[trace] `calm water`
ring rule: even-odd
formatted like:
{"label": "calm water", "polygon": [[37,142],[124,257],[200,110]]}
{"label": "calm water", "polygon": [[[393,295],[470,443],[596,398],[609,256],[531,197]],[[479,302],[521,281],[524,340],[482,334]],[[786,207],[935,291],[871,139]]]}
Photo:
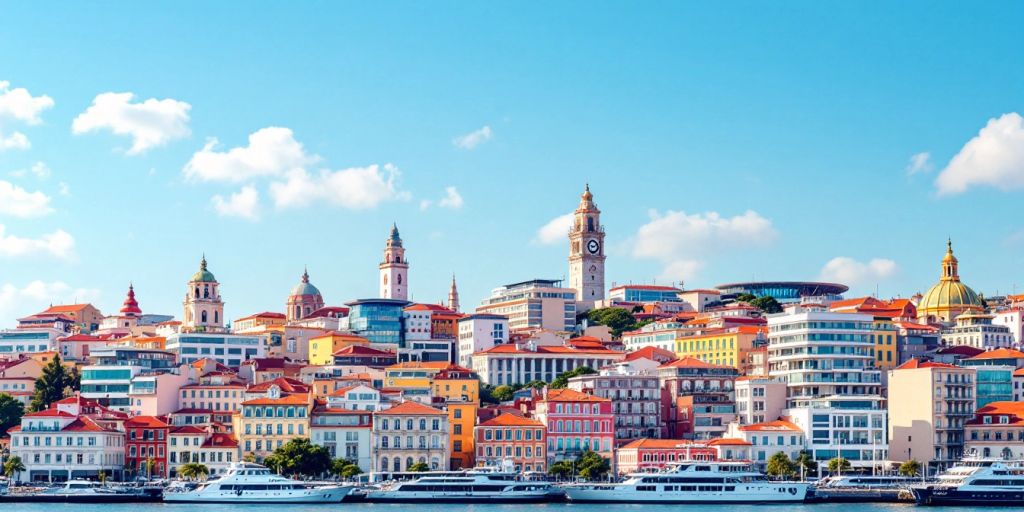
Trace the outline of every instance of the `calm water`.
{"label": "calm water", "polygon": [[[351,512],[517,512],[527,509],[541,509],[536,512],[616,512],[623,510],[630,512],[678,512],[680,508],[688,508],[695,512],[904,512],[911,512],[916,508],[911,504],[826,504],[804,505],[636,505],[570,504],[491,505],[481,504],[464,505],[438,504],[371,504],[365,503],[310,505],[242,505],[220,504],[138,504],[67,505],[44,503],[12,503],[0,505],[0,511],[29,512],[324,512],[330,509],[346,509]],[[977,508],[957,507],[957,511],[991,512],[992,508]],[[919,511],[932,510],[936,507],[923,508]]]}

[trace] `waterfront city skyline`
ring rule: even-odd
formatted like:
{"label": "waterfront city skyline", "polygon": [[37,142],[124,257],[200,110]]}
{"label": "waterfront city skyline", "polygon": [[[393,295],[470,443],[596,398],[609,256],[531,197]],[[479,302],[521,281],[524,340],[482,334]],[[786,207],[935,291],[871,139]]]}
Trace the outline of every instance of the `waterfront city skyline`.
{"label": "waterfront city skyline", "polygon": [[685,282],[688,289],[746,280],[829,280],[848,284],[852,295],[908,296],[932,286],[939,274],[936,257],[952,237],[965,279],[984,294],[1021,292],[1015,269],[1023,263],[1024,225],[1016,211],[1024,181],[1024,127],[1021,120],[1024,74],[1013,24],[1021,15],[1019,4],[907,4],[897,12],[862,6],[736,4],[732,11],[671,4],[639,11],[622,5],[584,12],[582,3],[550,7],[460,6],[458,12],[402,3],[384,11],[352,5],[267,6],[241,16],[231,5],[163,7],[116,13],[11,4],[0,29],[0,328],[51,303],[93,302],[104,311],[116,311],[130,281],[145,312],[180,315],[185,282],[204,253],[223,287],[226,319],[280,309],[306,267],[328,305],[378,295],[378,265],[391,224],[398,223],[411,262],[409,296],[419,302],[443,302],[453,273],[457,276],[464,310],[471,310],[496,286],[535,278],[568,279],[566,219],[589,181],[607,229],[606,288],[614,283]]}

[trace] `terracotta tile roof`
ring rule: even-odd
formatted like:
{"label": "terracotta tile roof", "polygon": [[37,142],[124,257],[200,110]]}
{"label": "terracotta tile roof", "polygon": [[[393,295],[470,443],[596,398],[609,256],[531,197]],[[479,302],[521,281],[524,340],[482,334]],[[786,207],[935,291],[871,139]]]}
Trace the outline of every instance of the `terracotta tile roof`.
{"label": "terracotta tile roof", "polygon": [[92,419],[86,416],[81,416],[60,430],[63,432],[68,431],[99,432],[116,432],[116,430],[104,428]]}
{"label": "terracotta tile roof", "polygon": [[787,420],[780,419],[774,421],[758,423],[743,426],[739,427],[741,431],[768,432],[790,431],[791,432],[802,432],[802,429],[793,423]]}
{"label": "terracotta tile roof", "polygon": [[241,321],[258,318],[264,318],[283,319],[287,318],[285,314],[276,312],[261,312],[259,313],[253,314],[237,319],[236,322]]}
{"label": "terracotta tile roof", "polygon": [[27,413],[22,417],[75,417],[72,414],[62,411],[55,409],[47,409],[37,412]]}
{"label": "terracotta tile roof", "polygon": [[741,439],[729,438],[719,438],[708,441],[708,446],[751,446],[751,443],[748,442]]}
{"label": "terracotta tile roof", "polygon": [[348,385],[350,386],[343,387],[332,392],[329,396],[336,397],[342,397],[348,392],[361,386],[359,385]]}
{"label": "terracotta tile roof", "polygon": [[397,415],[433,415],[446,416],[445,412],[419,403],[414,401],[407,401],[396,405],[386,410],[377,412],[376,415],[384,415],[388,416]]}
{"label": "terracotta tile roof", "polygon": [[939,348],[936,352],[938,354],[947,355],[945,354],[959,355],[967,357],[972,357],[985,352],[985,350],[965,345],[957,345],[955,346]]}
{"label": "terracotta tile roof", "polygon": [[1024,353],[1018,350],[1006,348],[1001,348],[983,352],[968,359],[975,360],[1002,359],[1013,359],[1024,358]]}
{"label": "terracotta tile roof", "polygon": [[429,304],[417,303],[403,308],[404,311],[432,311],[448,313],[455,313],[450,309],[441,305],[433,304]]}
{"label": "terracotta tile roof", "polygon": [[280,397],[281,398],[258,398],[242,402],[242,405],[308,405],[308,399],[306,396],[299,394],[293,394]]}
{"label": "terracotta tile roof", "polygon": [[[397,355],[393,352],[361,345],[348,345],[333,353],[334,356],[390,356],[397,357]],[[356,337],[362,339],[366,338]]]}
{"label": "terracotta tile roof", "polygon": [[309,393],[309,386],[298,380],[286,377],[277,377],[277,378],[258,384],[250,386],[247,390],[248,393],[253,393],[264,392],[270,389],[271,386],[278,386],[283,392],[290,393]]}
{"label": "terracotta tile roof", "polygon": [[322,308],[321,308],[304,317],[304,319],[330,317],[347,316],[350,308],[344,307],[337,307],[327,306]]}
{"label": "terracotta tile roof", "polygon": [[171,426],[160,418],[152,416],[134,416],[125,421],[124,425],[125,427],[144,428],[165,428]]}
{"label": "terracotta tile roof", "polygon": [[196,426],[192,425],[186,425],[173,428],[171,434],[193,435],[202,434],[206,434],[206,431]]}
{"label": "terracotta tile roof", "polygon": [[648,346],[632,352],[628,353],[625,358],[625,361],[632,361],[643,358],[652,360],[665,359],[670,361],[676,359],[677,357],[675,353],[670,351],[651,346]]}
{"label": "terracotta tile roof", "polygon": [[927,368],[961,368],[955,365],[947,363],[938,362],[922,360],[915,358],[906,362],[895,368],[897,370]]}
{"label": "terracotta tile roof", "polygon": [[513,426],[536,427],[543,427],[542,423],[534,419],[527,418],[504,412],[496,417],[479,424],[482,427],[500,427]]}
{"label": "terracotta tile roof", "polygon": [[546,401],[551,402],[610,402],[609,399],[603,398],[566,388],[567,389],[549,389],[547,394]]}
{"label": "terracotta tile roof", "polygon": [[[984,424],[980,417],[990,415],[1005,415],[1010,416],[1010,425],[1018,425],[1024,422],[1024,402],[992,402],[977,410],[973,419],[967,422],[968,425]],[[986,427],[1000,425],[1004,426],[1008,424],[997,424],[994,422],[991,424],[985,424]]]}
{"label": "terracotta tile roof", "polygon": [[654,449],[671,449],[692,447],[695,448],[704,448],[705,446],[690,440],[664,439],[649,439],[646,438],[634,440],[619,449],[639,449],[643,448]]}
{"label": "terracotta tile roof", "polygon": [[232,435],[224,433],[214,433],[205,440],[202,446],[204,448],[237,448],[239,445],[238,441]]}
{"label": "terracotta tile roof", "polygon": [[661,365],[659,368],[706,368],[710,369],[715,368],[732,368],[727,366],[715,365],[690,356],[687,356]]}
{"label": "terracotta tile roof", "polygon": [[43,312],[45,313],[56,313],[77,312],[81,311],[88,307],[93,306],[87,303],[85,304],[79,304],[63,305],[51,306]]}

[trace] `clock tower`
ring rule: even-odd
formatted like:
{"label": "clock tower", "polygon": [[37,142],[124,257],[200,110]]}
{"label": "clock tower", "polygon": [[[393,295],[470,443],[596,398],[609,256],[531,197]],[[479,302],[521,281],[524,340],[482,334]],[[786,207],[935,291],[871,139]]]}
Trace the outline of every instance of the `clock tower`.
{"label": "clock tower", "polygon": [[576,290],[578,301],[589,305],[582,310],[593,308],[595,302],[604,300],[605,294],[604,274],[605,252],[604,241],[605,235],[603,227],[600,222],[600,211],[593,202],[593,196],[587,185],[574,215],[573,223],[568,234],[570,251],[569,258],[569,288]]}
{"label": "clock tower", "polygon": [[393,224],[385,248],[383,261],[379,264],[380,276],[380,297],[388,299],[395,299],[408,300],[408,277],[409,263],[405,258],[405,251],[396,225]]}

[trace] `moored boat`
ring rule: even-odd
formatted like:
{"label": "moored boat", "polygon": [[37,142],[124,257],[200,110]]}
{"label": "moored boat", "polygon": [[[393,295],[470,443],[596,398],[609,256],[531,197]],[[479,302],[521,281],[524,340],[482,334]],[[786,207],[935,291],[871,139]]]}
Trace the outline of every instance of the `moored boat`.
{"label": "moored boat", "polygon": [[200,483],[179,482],[168,487],[164,492],[163,501],[170,503],[231,503],[235,504],[248,503],[266,504],[287,503],[338,503],[344,500],[354,488],[349,485],[321,484],[297,481],[274,474],[267,467],[252,463],[241,462],[233,464],[220,478]]}
{"label": "moored boat", "polygon": [[910,487],[916,502],[920,505],[1019,506],[1024,503],[1024,465],[1020,462],[980,458],[968,458],[955,465],[939,476],[936,482]]}
{"label": "moored boat", "polygon": [[55,503],[128,503],[160,501],[161,497],[159,492],[154,492],[150,489],[127,487],[115,487],[107,486],[98,482],[83,480],[70,480],[57,486],[28,492],[10,492],[0,493],[0,502],[32,502]]}
{"label": "moored boat", "polygon": [[770,503],[803,502],[807,495],[809,484],[800,482],[780,482],[770,481],[761,473],[754,471],[746,463],[712,462],[695,462],[678,463],[658,473],[639,473],[630,475],[623,483],[599,483],[571,484],[563,487],[570,502],[627,503],[670,503],[677,504],[700,503]]}
{"label": "moored boat", "polygon": [[548,482],[524,479],[518,473],[492,468],[479,468],[473,470],[454,472],[428,473],[419,478],[409,481],[387,483],[366,492],[365,500],[370,502],[425,503],[431,502],[486,503],[537,503],[563,500],[564,495],[562,491]]}

